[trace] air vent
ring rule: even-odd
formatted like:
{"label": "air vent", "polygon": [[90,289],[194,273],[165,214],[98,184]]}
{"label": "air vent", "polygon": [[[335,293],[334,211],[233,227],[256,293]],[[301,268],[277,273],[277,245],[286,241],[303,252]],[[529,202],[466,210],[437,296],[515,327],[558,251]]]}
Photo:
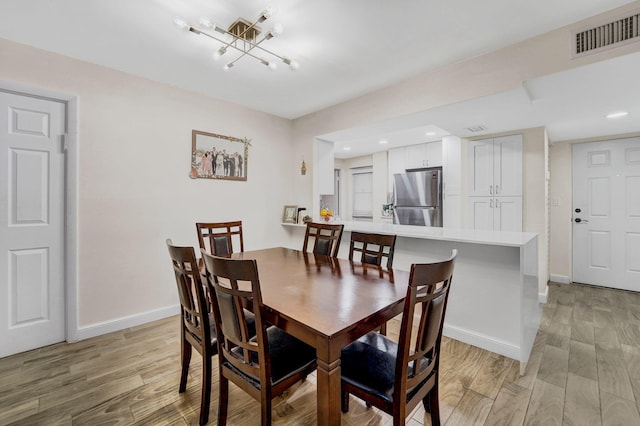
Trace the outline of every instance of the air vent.
{"label": "air vent", "polygon": [[485,131],[488,129],[485,126],[481,125],[474,125],[476,126],[471,126],[466,128],[467,131],[474,133]]}
{"label": "air vent", "polygon": [[595,27],[576,33],[574,38],[575,42],[574,56],[582,56],[607,47],[615,47],[622,43],[640,40],[640,13],[635,11],[632,15]]}

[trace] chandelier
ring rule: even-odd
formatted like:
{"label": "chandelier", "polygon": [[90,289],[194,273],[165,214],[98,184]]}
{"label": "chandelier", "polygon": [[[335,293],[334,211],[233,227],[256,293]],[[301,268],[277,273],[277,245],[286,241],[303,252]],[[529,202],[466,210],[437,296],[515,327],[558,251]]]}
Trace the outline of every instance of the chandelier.
{"label": "chandelier", "polygon": [[[268,8],[259,14],[259,18],[253,23],[243,18],[239,18],[226,29],[214,23],[204,16],[199,19],[200,26],[191,25],[179,17],[174,18],[174,22],[177,26],[195,34],[205,36],[218,42],[222,45],[214,52],[214,59],[218,59],[230,51],[240,54],[225,64],[223,68],[228,71],[240,60],[245,57],[250,57],[273,69],[277,68],[277,63],[274,58],[283,62],[293,70],[298,69],[299,64],[290,58],[280,55],[264,47],[262,43],[282,33],[283,29],[282,25],[277,23],[265,34],[260,37],[262,29],[257,25],[264,22],[274,14],[274,8]],[[268,55],[266,60],[264,54]]]}

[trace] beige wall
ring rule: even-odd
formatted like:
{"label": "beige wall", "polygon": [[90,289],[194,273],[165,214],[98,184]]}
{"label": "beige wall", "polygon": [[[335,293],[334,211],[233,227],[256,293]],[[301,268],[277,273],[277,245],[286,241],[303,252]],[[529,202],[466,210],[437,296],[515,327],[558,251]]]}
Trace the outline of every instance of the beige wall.
{"label": "beige wall", "polygon": [[[165,243],[165,238],[172,238],[174,243],[197,246],[194,222],[199,221],[220,221],[242,219],[245,223],[245,243],[247,249],[279,245],[286,233],[280,225],[283,204],[296,204],[289,184],[307,176],[300,176],[298,158],[293,157],[291,146],[291,122],[228,103],[197,95],[165,85],[0,39],[0,80],[20,83],[77,96],[79,108],[78,221],[78,318],[80,327],[176,305],[178,300]],[[199,179],[188,178],[192,129],[250,139],[247,182]]]}

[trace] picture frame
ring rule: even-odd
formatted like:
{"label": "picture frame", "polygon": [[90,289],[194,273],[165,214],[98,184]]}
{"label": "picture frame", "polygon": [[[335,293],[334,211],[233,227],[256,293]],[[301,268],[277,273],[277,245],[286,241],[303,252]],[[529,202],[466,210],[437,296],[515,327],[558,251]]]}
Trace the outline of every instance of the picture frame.
{"label": "picture frame", "polygon": [[283,212],[282,223],[297,223],[297,214],[298,210],[296,205],[285,205],[284,208]]}
{"label": "picture frame", "polygon": [[204,178],[205,179],[218,179],[240,181],[247,181],[248,156],[248,148],[250,145],[250,140],[246,138],[242,139],[234,137],[215,134],[196,130],[192,130],[191,168],[189,175],[192,179]]}

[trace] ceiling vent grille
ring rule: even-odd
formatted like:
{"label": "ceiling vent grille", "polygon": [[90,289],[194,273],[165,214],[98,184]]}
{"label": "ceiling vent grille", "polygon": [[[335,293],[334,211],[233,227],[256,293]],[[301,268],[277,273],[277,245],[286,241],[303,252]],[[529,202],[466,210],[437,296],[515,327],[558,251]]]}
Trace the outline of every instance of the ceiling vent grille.
{"label": "ceiling vent grille", "polygon": [[587,54],[594,53],[594,51],[608,47],[614,47],[622,43],[636,41],[640,40],[640,13],[636,12],[632,15],[595,27],[579,32],[575,33],[575,43],[574,56],[581,56]]}
{"label": "ceiling vent grille", "polygon": [[481,131],[485,131],[488,129],[483,125],[474,125],[476,126],[471,126],[466,128],[467,131],[472,133],[483,132]]}

